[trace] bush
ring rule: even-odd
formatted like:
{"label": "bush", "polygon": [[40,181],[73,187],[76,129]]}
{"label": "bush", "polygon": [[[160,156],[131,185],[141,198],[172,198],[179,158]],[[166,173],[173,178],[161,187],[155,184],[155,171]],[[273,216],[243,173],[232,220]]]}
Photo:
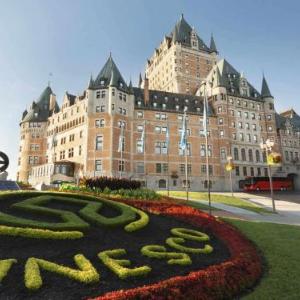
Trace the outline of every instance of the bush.
{"label": "bush", "polygon": [[17,263],[17,260],[15,259],[7,259],[3,260],[0,260],[0,284],[2,281],[6,276],[12,265],[12,264]]}
{"label": "bush", "polygon": [[177,250],[188,253],[201,254],[199,253],[208,254],[210,253],[214,250],[213,249],[210,245],[205,245],[204,248],[193,248],[180,245],[182,244],[186,241],[182,238],[179,238],[171,237],[167,239],[166,240],[166,244],[171,247]]}
{"label": "bush", "polygon": [[78,231],[53,231],[45,229],[24,228],[16,227],[12,227],[4,226],[0,225],[0,235],[16,236],[20,236],[29,238],[44,239],[78,239],[83,237],[83,233]]}
{"label": "bush", "polygon": [[39,289],[43,283],[40,272],[40,268],[47,271],[57,273],[61,275],[65,276],[69,278],[86,284],[98,282],[100,278],[99,274],[90,262],[90,261],[80,254],[74,255],[74,260],[79,269],[80,270],[70,268],[65,266],[59,265],[55,263],[41,259],[35,258],[29,258],[26,263],[25,268],[25,285],[28,289],[35,290]]}
{"label": "bush", "polygon": [[208,235],[199,231],[194,230],[190,229],[182,228],[175,228],[171,229],[171,231],[172,234],[185,239],[189,240],[202,242],[205,241],[209,241],[209,239],[210,239]]}
{"label": "bush", "polygon": [[130,232],[136,231],[148,225],[149,221],[149,216],[144,212],[140,210],[133,207],[131,207],[131,211],[132,210],[141,217],[136,221],[129,224],[124,227],[125,231]]}
{"label": "bush", "polygon": [[98,256],[103,263],[121,279],[126,279],[129,277],[145,276],[151,271],[151,267],[145,265],[145,266],[133,268],[127,268],[125,267],[130,266],[131,262],[129,260],[123,259],[119,259],[113,258],[126,254],[126,250],[124,249],[115,249],[113,250],[109,250],[98,253]]}
{"label": "bush", "polygon": [[97,178],[93,178],[85,179],[83,183],[85,187],[87,187],[94,190],[94,189],[98,189],[102,191],[104,191],[105,188],[109,188],[111,190],[128,189],[132,190],[139,189],[141,186],[141,182],[139,181],[134,180],[130,180],[122,178],[122,179],[110,177],[95,177]]}
{"label": "bush", "polygon": [[166,248],[164,246],[158,245],[145,245],[141,250],[142,255],[152,258],[163,259],[168,259],[167,263],[171,265],[175,264],[180,265],[188,265],[192,264],[192,261],[189,255],[185,253],[173,252],[167,252]]}

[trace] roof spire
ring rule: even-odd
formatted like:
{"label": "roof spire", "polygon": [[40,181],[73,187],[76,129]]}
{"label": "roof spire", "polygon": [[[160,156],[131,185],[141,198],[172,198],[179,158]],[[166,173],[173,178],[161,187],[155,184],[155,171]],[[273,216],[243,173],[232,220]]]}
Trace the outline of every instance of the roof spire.
{"label": "roof spire", "polygon": [[115,73],[113,67],[111,70],[111,75],[110,79],[109,86],[117,86],[117,81]]}
{"label": "roof spire", "polygon": [[184,17],[184,14],[182,12],[181,14],[181,19],[185,18]]}
{"label": "roof spire", "polygon": [[128,90],[130,94],[133,94],[133,87],[131,77],[130,80],[128,87]]}
{"label": "roof spire", "polygon": [[210,49],[211,51],[216,53],[217,55],[218,53],[217,49],[214,39],[213,34],[211,34],[210,47]]}
{"label": "roof spire", "polygon": [[138,83],[139,88],[141,88],[143,80],[142,81],[142,76],[140,72],[139,77],[139,85]]}
{"label": "roof spire", "polygon": [[262,98],[273,98],[273,96],[272,96],[266,80],[264,74],[263,75],[262,85],[261,94]]}
{"label": "roof spire", "polygon": [[88,89],[91,89],[93,86],[93,77],[91,72],[89,83],[88,85]]}

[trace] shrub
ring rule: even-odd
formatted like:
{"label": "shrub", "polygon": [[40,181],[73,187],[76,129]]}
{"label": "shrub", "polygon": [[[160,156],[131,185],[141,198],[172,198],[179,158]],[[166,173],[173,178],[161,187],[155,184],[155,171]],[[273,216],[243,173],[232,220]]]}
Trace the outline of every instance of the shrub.
{"label": "shrub", "polygon": [[29,238],[44,239],[78,239],[83,237],[83,233],[78,231],[53,231],[45,229],[24,228],[4,226],[0,225],[0,235],[16,236],[20,236]]}
{"label": "shrub", "polygon": [[100,278],[99,274],[90,262],[90,261],[80,254],[74,255],[74,260],[79,269],[79,270],[74,269],[41,259],[35,258],[29,258],[26,263],[25,268],[25,285],[28,289],[35,290],[39,289],[43,283],[40,272],[40,268],[41,269],[59,274],[65,276],[69,278],[86,284],[98,282]]}
{"label": "shrub", "polygon": [[207,254],[211,253],[213,250],[213,248],[209,245],[205,245],[204,248],[193,248],[180,245],[183,244],[185,241],[185,239],[181,238],[171,237],[167,239],[166,240],[166,244],[171,247],[178,250],[183,252],[190,253],[201,254],[199,253]]}
{"label": "shrub", "polygon": [[141,187],[141,183],[140,181],[130,180],[122,178],[122,179],[110,177],[95,177],[97,178],[93,178],[85,179],[84,183],[85,187],[87,187],[91,189],[99,189],[103,192],[105,188],[109,188],[110,190],[129,189],[133,190],[137,189]]}
{"label": "shrub", "polygon": [[168,259],[167,263],[171,265],[173,264],[182,265],[188,265],[192,264],[192,261],[189,255],[185,253],[173,252],[167,252],[166,248],[164,246],[158,245],[145,245],[141,250],[142,255],[152,258],[163,259]]}
{"label": "shrub", "polygon": [[113,258],[126,254],[126,250],[124,249],[116,249],[112,250],[109,250],[98,253],[98,256],[103,263],[121,279],[126,279],[129,277],[145,276],[151,271],[151,267],[145,265],[145,266],[133,268],[126,268],[126,267],[131,265],[131,261],[124,259],[119,259]]}
{"label": "shrub", "polygon": [[190,229],[182,228],[175,228],[171,229],[171,231],[172,234],[185,239],[189,240],[202,242],[205,241],[209,241],[209,239],[210,239],[208,235],[199,231],[194,230]]}
{"label": "shrub", "polygon": [[140,219],[127,225],[124,227],[125,231],[130,232],[136,231],[142,228],[143,228],[148,225],[149,221],[149,216],[144,212],[138,209],[131,207],[130,207],[134,212],[140,216]]}
{"label": "shrub", "polygon": [[15,259],[7,259],[3,260],[0,260],[0,284],[4,278],[5,278],[11,267],[14,263],[17,263],[17,260]]}

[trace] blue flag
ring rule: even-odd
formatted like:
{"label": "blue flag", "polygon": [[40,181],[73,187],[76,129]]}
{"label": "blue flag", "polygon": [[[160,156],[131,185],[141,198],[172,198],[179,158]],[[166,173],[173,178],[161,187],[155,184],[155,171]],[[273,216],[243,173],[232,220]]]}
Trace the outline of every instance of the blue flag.
{"label": "blue flag", "polygon": [[182,128],[180,142],[180,148],[183,150],[185,150],[187,145],[186,128],[186,113],[184,113],[182,125]]}

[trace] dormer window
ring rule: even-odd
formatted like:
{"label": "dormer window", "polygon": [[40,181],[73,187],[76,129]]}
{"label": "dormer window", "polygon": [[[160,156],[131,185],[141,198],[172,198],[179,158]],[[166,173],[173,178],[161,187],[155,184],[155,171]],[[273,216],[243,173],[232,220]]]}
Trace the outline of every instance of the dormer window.
{"label": "dormer window", "polygon": [[157,103],[155,101],[153,104],[153,107],[157,108],[155,107],[157,107]]}
{"label": "dormer window", "polygon": [[166,95],[164,98],[165,101],[168,101],[168,97]]}
{"label": "dormer window", "polygon": [[187,99],[185,99],[185,103],[188,103],[190,101]]}
{"label": "dormer window", "polygon": [[179,109],[179,105],[176,105],[175,108],[178,112]]}
{"label": "dormer window", "polygon": [[163,110],[164,109],[166,109],[166,104],[164,102],[162,105]]}
{"label": "dormer window", "polygon": [[100,83],[100,85],[104,85],[105,81],[103,80],[101,80]]}
{"label": "dormer window", "polygon": [[138,106],[141,106],[142,102],[141,104],[141,101],[139,101],[137,102]]}
{"label": "dormer window", "polygon": [[153,99],[157,99],[157,95],[152,96],[155,98]]}
{"label": "dormer window", "polygon": [[123,83],[121,81],[119,85],[122,89],[123,86]]}

